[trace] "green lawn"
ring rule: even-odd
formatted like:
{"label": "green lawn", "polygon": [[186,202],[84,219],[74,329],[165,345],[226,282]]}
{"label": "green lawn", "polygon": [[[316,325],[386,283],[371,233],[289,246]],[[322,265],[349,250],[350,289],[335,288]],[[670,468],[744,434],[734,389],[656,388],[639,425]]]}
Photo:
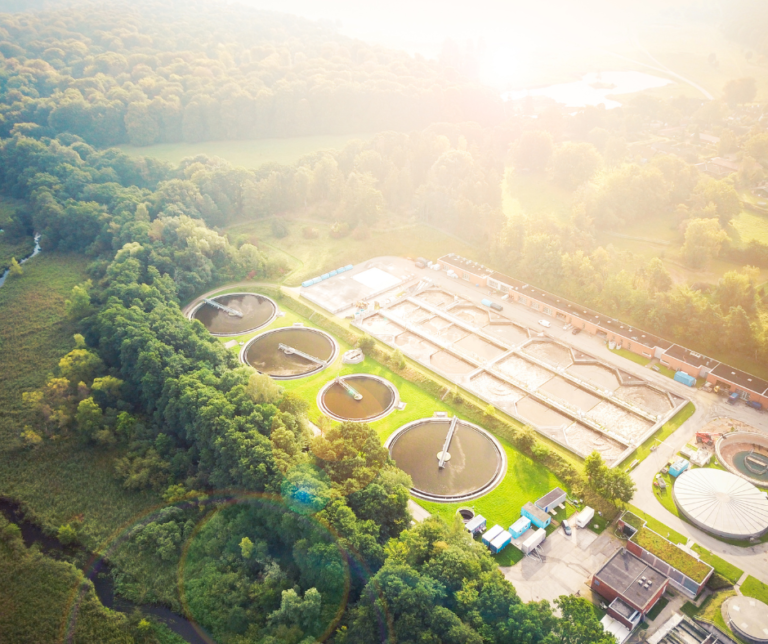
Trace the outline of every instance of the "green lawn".
{"label": "green lawn", "polygon": [[760,241],[764,243],[768,243],[768,218],[749,211],[743,210],[732,222],[732,226],[738,236],[738,241],[744,246],[752,240]]}
{"label": "green lawn", "polygon": [[713,566],[716,572],[734,584],[740,579],[744,571],[732,564],[726,561],[715,554],[707,550],[698,544],[694,544],[692,549],[699,554],[701,560]]}
{"label": "green lawn", "polygon": [[626,349],[618,348],[613,349],[609,349],[610,351],[642,366],[645,366],[652,361],[650,359],[635,353]]}
{"label": "green lawn", "polygon": [[713,594],[700,608],[696,617],[710,623],[714,624],[737,643],[745,644],[741,639],[736,636],[727,625],[722,616],[721,608],[726,599],[736,594],[735,590],[725,590]]}
{"label": "green lawn", "polygon": [[[356,240],[349,236],[338,240],[329,236],[330,225],[298,220],[289,222],[289,234],[282,238],[275,238],[271,231],[271,219],[236,224],[227,229],[228,236],[234,241],[240,240],[252,242],[270,255],[281,257],[287,262],[292,271],[284,282],[291,287],[340,266],[363,262],[375,257],[387,255],[413,257],[421,256],[434,260],[447,253],[454,252],[479,261],[484,258],[474,247],[441,231],[422,224],[399,225],[386,232],[372,231],[368,239]],[[319,234],[318,239],[306,239],[301,232],[307,225],[315,228]]]}
{"label": "green lawn", "polygon": [[687,542],[687,538],[675,531],[641,510],[630,504],[628,508],[632,513],[646,522],[647,527],[674,543],[680,543],[684,544]]}
{"label": "green lawn", "polygon": [[217,156],[236,166],[254,169],[266,163],[293,164],[303,156],[318,151],[332,149],[341,150],[351,141],[357,139],[368,139],[372,137],[370,133],[344,135],[327,135],[235,141],[208,141],[197,143],[184,143],[162,144],[139,147],[128,145],[117,146],[123,151],[132,156],[146,156],[176,165],[184,158],[204,154],[212,157]]}
{"label": "green lawn", "polygon": [[768,586],[751,575],[746,578],[740,589],[743,595],[754,598],[768,605]]}
{"label": "green lawn", "polygon": [[695,406],[689,402],[674,416],[627,457],[623,462],[628,464],[633,462],[636,459],[641,462],[651,453],[651,447],[665,440],[678,429],[687,420],[695,413]]}
{"label": "green lawn", "polygon": [[10,266],[12,258],[20,260],[31,254],[34,248],[34,238],[28,237],[12,241],[5,239],[5,233],[0,233],[0,274]]}

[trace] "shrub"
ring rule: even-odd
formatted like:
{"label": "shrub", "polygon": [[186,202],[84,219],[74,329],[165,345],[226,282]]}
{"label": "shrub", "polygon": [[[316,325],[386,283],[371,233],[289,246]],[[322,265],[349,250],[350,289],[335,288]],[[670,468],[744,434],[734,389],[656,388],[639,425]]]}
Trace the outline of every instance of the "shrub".
{"label": "shrub", "polygon": [[284,238],[289,234],[289,230],[285,220],[280,218],[272,219],[271,227],[271,231],[273,236],[277,238]]}
{"label": "shrub", "polygon": [[706,586],[711,590],[714,591],[720,590],[734,586],[728,579],[716,572],[714,572],[707,582]]}
{"label": "shrub", "polygon": [[329,234],[331,238],[338,239],[344,237],[349,234],[349,224],[340,222],[335,222],[331,227]]}
{"label": "shrub", "polygon": [[370,355],[375,347],[375,340],[371,336],[365,335],[360,337],[356,345],[360,349],[367,355]]}
{"label": "shrub", "polygon": [[391,357],[391,362],[398,370],[402,370],[406,367],[406,363],[405,358],[402,352],[398,348],[392,352]]}

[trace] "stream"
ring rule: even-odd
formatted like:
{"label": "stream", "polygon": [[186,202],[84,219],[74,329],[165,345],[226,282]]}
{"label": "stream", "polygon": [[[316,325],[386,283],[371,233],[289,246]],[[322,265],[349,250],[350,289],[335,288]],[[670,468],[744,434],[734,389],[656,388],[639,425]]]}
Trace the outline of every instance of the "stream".
{"label": "stream", "polygon": [[[103,606],[119,612],[128,613],[139,608],[143,614],[153,617],[190,644],[210,644],[214,642],[213,638],[202,634],[202,628],[165,607],[156,605],[138,605],[121,597],[116,596],[114,592],[114,583],[110,573],[109,564],[98,558],[98,562],[87,577],[93,584],[97,595]],[[0,497],[0,512],[11,522],[19,526],[26,548],[37,544],[42,552],[52,558],[60,560],[69,560],[76,554],[91,556],[88,552],[76,546],[65,546],[55,537],[48,535],[37,525],[25,519],[18,504],[8,499]]]}
{"label": "stream", "polygon": [[[23,259],[19,260],[19,265],[24,263],[35,256],[42,251],[39,242],[40,238],[40,234],[38,232],[34,237],[35,245],[32,253]],[[0,287],[2,287],[10,271],[10,268],[4,271],[0,277]]]}

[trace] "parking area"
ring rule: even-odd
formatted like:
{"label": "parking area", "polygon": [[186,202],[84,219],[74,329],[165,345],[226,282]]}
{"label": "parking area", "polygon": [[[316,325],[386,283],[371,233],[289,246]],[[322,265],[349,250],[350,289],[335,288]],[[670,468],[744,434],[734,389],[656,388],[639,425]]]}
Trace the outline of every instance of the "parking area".
{"label": "parking area", "polygon": [[607,530],[598,535],[589,529],[574,529],[572,536],[566,536],[562,529],[558,528],[544,542],[540,547],[543,557],[539,559],[532,557],[525,557],[514,566],[500,568],[506,579],[513,583],[521,599],[525,602],[544,600],[553,601],[563,594],[570,595],[578,593],[584,596],[588,596],[591,577],[621,546],[621,542]]}

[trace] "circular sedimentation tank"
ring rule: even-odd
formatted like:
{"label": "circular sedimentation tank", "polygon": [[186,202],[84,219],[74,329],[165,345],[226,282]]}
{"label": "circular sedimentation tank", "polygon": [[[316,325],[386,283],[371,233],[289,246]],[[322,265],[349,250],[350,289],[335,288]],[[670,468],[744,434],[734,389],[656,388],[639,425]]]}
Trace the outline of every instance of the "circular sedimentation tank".
{"label": "circular sedimentation tank", "polygon": [[716,441],[716,454],[719,461],[731,472],[749,481],[753,484],[764,487],[768,487],[768,436],[756,432],[742,431],[735,431],[724,435]]}
{"label": "circular sedimentation tank", "polygon": [[221,308],[207,301],[202,301],[193,308],[189,315],[190,319],[197,319],[206,327],[211,334],[218,336],[235,336],[255,331],[269,324],[275,317],[277,313],[277,306],[271,299],[264,296],[251,293],[231,293],[207,299],[218,304]]}
{"label": "circular sedimentation tank", "polygon": [[320,390],[317,400],[319,408],[328,416],[339,421],[369,422],[383,418],[391,412],[399,401],[399,396],[396,388],[389,381],[370,374],[351,374],[331,381]]}
{"label": "circular sedimentation tank", "polygon": [[242,362],[251,366],[261,373],[266,374],[276,379],[291,379],[303,377],[320,372],[334,361],[338,349],[335,340],[325,332],[301,326],[294,326],[267,331],[253,338],[243,347],[240,356]]}
{"label": "circular sedimentation tank", "polygon": [[673,487],[673,498],[680,512],[695,525],[714,535],[730,539],[745,540],[759,537],[768,530],[768,500],[765,493],[748,481],[741,477],[726,471],[709,468],[701,468],[684,472],[676,480]]}
{"label": "circular sedimentation tank", "polygon": [[411,422],[399,429],[384,443],[398,467],[410,475],[413,482],[412,492],[415,496],[426,500],[442,502],[453,502],[474,499],[487,493],[499,484],[506,474],[507,461],[505,453],[496,439],[480,427],[462,420],[457,420],[442,469],[440,465],[440,460],[452,422],[452,418],[432,417]]}
{"label": "circular sedimentation tank", "polygon": [[740,595],[736,595],[726,599],[721,608],[721,613],[727,625],[737,634],[748,642],[763,643],[768,642],[768,605],[754,598]]}

